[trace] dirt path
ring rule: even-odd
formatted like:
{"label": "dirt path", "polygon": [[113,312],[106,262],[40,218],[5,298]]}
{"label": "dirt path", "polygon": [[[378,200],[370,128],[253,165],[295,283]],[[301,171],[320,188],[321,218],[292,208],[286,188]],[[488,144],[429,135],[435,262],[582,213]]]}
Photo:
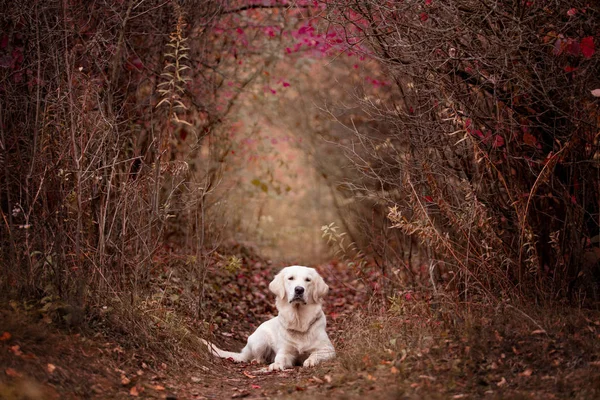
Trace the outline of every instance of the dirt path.
{"label": "dirt path", "polygon": [[[600,399],[600,312],[563,308],[521,310],[509,305],[468,309],[464,305],[448,301],[436,302],[415,292],[400,292],[385,311],[370,303],[367,288],[378,280],[358,279],[347,268],[328,266],[320,268],[331,288],[325,309],[328,319],[328,330],[338,353],[337,359],[309,369],[301,368],[264,374],[257,373],[261,366],[208,358],[204,348],[189,345],[172,357],[145,343],[131,341],[138,336],[116,336],[114,331],[99,329],[77,332],[58,327],[38,314],[39,308],[12,303],[0,305],[0,399],[190,399],[273,398],[318,399],[326,398],[433,399],[521,398],[526,399]],[[264,295],[273,271],[255,266],[221,282],[206,298],[215,310],[210,327],[210,339],[226,349],[239,350],[249,333],[273,311],[269,297]],[[201,332],[198,322],[191,318],[183,323],[194,332]],[[179,290],[160,283],[166,294]],[[175,337],[166,335],[158,343],[172,342]]]}
{"label": "dirt path", "polygon": [[0,315],[0,324],[3,330],[0,334],[0,399],[78,399],[82,398],[115,399],[147,398],[152,399],[204,399],[281,397],[299,391],[307,391],[331,378],[317,378],[327,372],[327,368],[311,369],[296,369],[282,372],[262,374],[256,372],[262,367],[254,364],[235,364],[226,360],[216,360],[213,366],[202,366],[187,370],[151,360],[151,355],[145,360],[142,352],[123,348],[116,343],[55,330],[42,323],[37,323],[5,310]]}
{"label": "dirt path", "polygon": [[[600,395],[600,321],[576,318],[577,324],[558,318],[555,330],[547,332],[533,330],[522,332],[514,330],[514,324],[483,320],[483,324],[461,338],[439,329],[437,336],[424,326],[404,321],[380,319],[378,327],[370,320],[372,331],[363,331],[366,326],[355,322],[354,328],[365,342],[362,346],[348,345],[339,335],[335,338],[340,356],[335,360],[312,369],[298,368],[287,371],[264,374],[256,373],[261,366],[253,364],[235,364],[227,360],[215,360],[208,364],[184,368],[155,359],[152,354],[137,349],[126,349],[98,335],[73,334],[53,328],[42,322],[33,322],[20,315],[4,310],[0,315],[0,399],[128,399],[137,398],[160,399],[291,398],[360,398],[365,396],[378,399],[407,398],[515,398],[538,399],[565,398],[594,399]],[[200,357],[202,353],[189,353],[190,358]]]}

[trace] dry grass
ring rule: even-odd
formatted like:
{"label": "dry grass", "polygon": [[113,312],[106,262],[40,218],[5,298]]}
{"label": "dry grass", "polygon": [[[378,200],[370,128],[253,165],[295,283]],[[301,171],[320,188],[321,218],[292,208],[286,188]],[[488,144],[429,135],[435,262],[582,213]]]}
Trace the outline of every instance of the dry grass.
{"label": "dry grass", "polygon": [[486,304],[458,305],[447,300],[432,307],[431,303],[413,299],[412,303],[407,301],[402,308],[377,316],[359,313],[344,323],[343,334],[337,339],[338,361],[332,372],[334,386],[344,387],[349,397],[368,395],[374,398],[446,398],[453,396],[504,398],[594,398],[600,394],[598,361],[600,357],[600,316],[597,312],[567,308],[544,309],[533,307],[523,309],[504,304],[493,307]]}

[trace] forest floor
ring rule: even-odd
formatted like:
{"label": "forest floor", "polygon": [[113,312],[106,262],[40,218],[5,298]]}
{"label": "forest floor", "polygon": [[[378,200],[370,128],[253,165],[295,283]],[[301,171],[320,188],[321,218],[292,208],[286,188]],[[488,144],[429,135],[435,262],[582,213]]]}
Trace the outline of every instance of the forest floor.
{"label": "forest floor", "polygon": [[[167,399],[284,398],[310,399],[331,398],[420,399],[471,399],[476,398],[505,399],[600,398],[600,312],[563,307],[525,309],[507,304],[487,306],[432,299],[413,291],[402,292],[388,301],[386,309],[379,307],[372,290],[377,288],[376,274],[358,276],[345,266],[333,263],[318,267],[331,287],[325,309],[328,319],[328,331],[338,352],[338,358],[313,368],[296,368],[281,372],[259,373],[260,366],[210,358],[203,347],[182,343],[171,352],[171,336],[157,336],[158,347],[126,333],[115,335],[115,330],[87,323],[84,330],[59,326],[37,307],[13,301],[0,305],[0,399],[129,399],[134,398]],[[212,310],[207,336],[227,350],[240,350],[248,334],[273,311],[267,286],[274,269],[267,264],[255,263],[234,273],[214,272],[220,283],[211,285],[205,296]],[[171,271],[157,278],[157,284],[170,301],[161,303],[163,307],[176,313],[185,298],[184,282]],[[200,331],[203,325],[190,319],[181,319],[188,328],[186,336]],[[153,332],[164,329],[164,317]]]}

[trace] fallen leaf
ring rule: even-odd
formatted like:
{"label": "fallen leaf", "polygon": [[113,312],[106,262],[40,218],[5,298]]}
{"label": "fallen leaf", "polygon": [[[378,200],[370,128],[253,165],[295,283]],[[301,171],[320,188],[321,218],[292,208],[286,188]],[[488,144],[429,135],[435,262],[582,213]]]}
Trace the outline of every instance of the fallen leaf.
{"label": "fallen leaf", "polygon": [[315,376],[313,376],[312,379],[315,382],[321,384],[325,383],[324,382],[323,380]]}
{"label": "fallen leaf", "polygon": [[246,371],[243,371],[243,374],[247,377],[251,379],[256,378],[256,376],[252,375]]}
{"label": "fallen leaf", "polygon": [[259,389],[262,387],[259,385],[253,384],[251,385],[252,389]]}
{"label": "fallen leaf", "polygon": [[48,373],[52,374],[55,371],[56,367],[56,366],[50,363],[48,363],[46,368],[48,372]]}
{"label": "fallen leaf", "polygon": [[[12,335],[8,332],[5,331],[0,337],[0,341],[6,341],[10,339],[11,339]],[[599,92],[600,90],[600,89],[598,90]]]}
{"label": "fallen leaf", "polygon": [[557,367],[561,364],[561,360],[557,359],[553,360],[551,364],[556,367]]}
{"label": "fallen leaf", "polygon": [[202,379],[198,377],[192,376],[191,379],[192,382],[195,383],[199,383],[203,380]]}
{"label": "fallen leaf", "polygon": [[124,375],[122,375],[121,378],[121,384],[124,386],[128,385],[128,384],[132,381]]}
{"label": "fallen leaf", "polygon": [[492,146],[495,148],[499,148],[503,146],[504,146],[505,142],[503,137],[499,135],[496,135],[494,138],[494,143],[493,141]]}
{"label": "fallen leaf", "polygon": [[326,375],[325,374],[324,379],[327,383],[331,383],[332,381],[332,379],[330,375]]}
{"label": "fallen leaf", "polygon": [[[596,89],[595,89],[591,91],[591,94],[595,97],[600,97],[600,88]],[[5,334],[7,333],[6,331]]]}
{"label": "fallen leaf", "polygon": [[527,369],[518,375],[522,376],[527,377],[531,376],[533,372],[532,370],[528,368],[529,369]]}
{"label": "fallen leaf", "polygon": [[503,376],[502,378],[497,384],[498,387],[500,387],[504,386],[507,382],[505,378]]}
{"label": "fallen leaf", "polygon": [[129,394],[134,397],[138,397],[141,391],[142,390],[139,390],[137,386],[134,386],[130,389]]}
{"label": "fallen leaf", "polygon": [[152,387],[157,391],[164,391],[165,389],[166,388],[160,385],[156,385]]}
{"label": "fallen leaf", "polygon": [[546,331],[542,329],[537,329],[539,330],[535,330],[530,333],[533,335],[542,334],[546,334]]}
{"label": "fallen leaf", "polygon": [[592,361],[594,362],[590,362],[589,365],[597,367],[600,367],[600,361]]}
{"label": "fallen leaf", "polygon": [[10,350],[14,355],[18,356],[22,356],[23,354],[21,350],[19,345],[13,345],[15,346],[10,346]]}
{"label": "fallen leaf", "polygon": [[7,376],[16,378],[18,377],[22,377],[22,374],[11,368],[7,368],[5,371],[5,372]]}
{"label": "fallen leaf", "polygon": [[586,59],[589,59],[594,55],[595,51],[594,38],[591,36],[582,39],[580,44],[581,52]]}
{"label": "fallen leaf", "polygon": [[390,371],[391,371],[392,374],[397,374],[399,372],[397,368],[394,366],[392,366]]}

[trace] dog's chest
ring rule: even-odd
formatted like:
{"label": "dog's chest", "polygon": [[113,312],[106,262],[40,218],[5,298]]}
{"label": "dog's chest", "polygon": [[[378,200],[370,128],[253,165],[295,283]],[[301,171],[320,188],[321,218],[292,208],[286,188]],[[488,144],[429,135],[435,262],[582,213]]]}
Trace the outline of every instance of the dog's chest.
{"label": "dog's chest", "polygon": [[305,353],[309,353],[313,350],[314,344],[314,332],[311,328],[308,332],[300,332],[291,330],[287,330],[286,341],[289,348],[294,350],[294,352],[300,354]]}

